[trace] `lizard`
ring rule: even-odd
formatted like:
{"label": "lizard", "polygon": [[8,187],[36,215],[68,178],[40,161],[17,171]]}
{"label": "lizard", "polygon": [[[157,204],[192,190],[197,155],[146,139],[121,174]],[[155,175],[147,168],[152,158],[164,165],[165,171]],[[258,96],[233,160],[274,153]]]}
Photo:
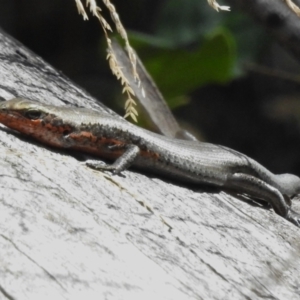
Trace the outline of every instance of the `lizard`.
{"label": "lizard", "polygon": [[73,149],[93,154],[114,161],[111,165],[105,165],[101,162],[93,160],[86,160],[87,166],[100,170],[107,170],[117,175],[131,166],[163,175],[175,180],[193,184],[204,184],[214,186],[223,189],[232,189],[239,193],[246,194],[252,197],[261,199],[270,203],[275,212],[300,228],[300,214],[292,210],[290,198],[295,195],[300,193],[300,178],[291,174],[284,174],[276,175],[248,156],[224,146],[196,141],[190,141],[163,136],[139,127],[130,123],[124,119],[102,112],[90,109],[64,106],[52,106],[21,98],[16,98],[0,103],[0,122],[6,126],[32,137],[41,142],[54,147]]}

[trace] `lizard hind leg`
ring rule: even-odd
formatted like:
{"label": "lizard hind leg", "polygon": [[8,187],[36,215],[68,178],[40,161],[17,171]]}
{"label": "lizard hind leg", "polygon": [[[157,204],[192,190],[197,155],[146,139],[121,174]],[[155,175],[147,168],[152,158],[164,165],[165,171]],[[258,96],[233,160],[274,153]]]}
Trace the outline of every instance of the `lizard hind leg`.
{"label": "lizard hind leg", "polygon": [[291,210],[284,197],[279,190],[275,188],[269,184],[253,176],[247,174],[241,173],[229,174],[226,181],[225,186],[239,191],[239,192],[244,193],[250,196],[256,197],[264,200],[270,203],[276,213],[285,218],[300,228],[300,215],[295,212]]}

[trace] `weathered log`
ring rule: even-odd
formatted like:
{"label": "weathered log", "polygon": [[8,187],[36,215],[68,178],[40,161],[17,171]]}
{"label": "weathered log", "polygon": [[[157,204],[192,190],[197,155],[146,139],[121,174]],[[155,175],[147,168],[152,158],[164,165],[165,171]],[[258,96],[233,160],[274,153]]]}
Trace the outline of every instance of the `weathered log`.
{"label": "weathered log", "polygon": [[[192,299],[298,299],[300,291],[300,234],[299,229],[268,209],[245,198],[233,196],[223,191],[211,191],[198,187],[189,187],[132,171],[127,171],[121,176],[115,176],[90,169],[80,162],[73,153],[46,147],[1,125],[0,135],[0,299]],[[94,108],[112,113],[89,95],[39,58],[4,33],[0,31],[0,95],[4,100],[19,96],[57,105],[78,105]],[[295,209],[300,210],[299,204],[295,203]]]}

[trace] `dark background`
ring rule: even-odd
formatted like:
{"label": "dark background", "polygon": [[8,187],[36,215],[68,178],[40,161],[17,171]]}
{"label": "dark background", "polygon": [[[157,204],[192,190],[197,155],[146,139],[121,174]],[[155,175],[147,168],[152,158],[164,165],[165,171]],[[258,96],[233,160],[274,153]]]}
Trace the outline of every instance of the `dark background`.
{"label": "dark background", "polygon": [[[270,36],[269,32],[231,5],[232,12],[216,12],[209,7],[205,0],[116,0],[113,1],[126,29],[131,33],[132,41],[145,64],[149,68],[170,104],[174,109],[174,113],[184,126],[196,134],[202,140],[225,145],[253,157],[276,173],[294,173],[300,176],[300,138],[299,63]],[[105,59],[105,43],[102,31],[97,20],[89,15],[91,21],[85,21],[78,15],[74,0],[14,0],[6,1],[0,0],[0,26],[7,32],[69,77],[111,108],[123,114],[121,88],[116,79],[112,76]],[[98,1],[106,20],[113,24],[102,2]],[[188,59],[198,52],[200,57],[191,63]],[[225,0],[220,4],[229,5]],[[215,44],[210,43],[216,36]],[[229,48],[223,47],[224,42]],[[221,57],[220,62],[216,57]]]}

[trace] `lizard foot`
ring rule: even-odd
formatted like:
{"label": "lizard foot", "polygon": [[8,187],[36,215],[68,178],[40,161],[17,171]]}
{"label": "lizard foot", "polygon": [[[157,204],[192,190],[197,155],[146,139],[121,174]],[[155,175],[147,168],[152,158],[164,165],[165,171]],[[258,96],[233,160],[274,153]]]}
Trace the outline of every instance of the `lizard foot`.
{"label": "lizard foot", "polygon": [[290,208],[286,217],[286,219],[298,227],[300,227],[300,214],[296,212],[291,209]]}
{"label": "lizard foot", "polygon": [[109,165],[103,165],[103,163],[98,161],[89,160],[85,162],[87,166],[88,166],[97,170],[104,170],[112,172],[113,175],[118,175],[123,171],[127,169],[133,162],[140,152],[140,150],[138,146],[129,144],[131,145],[126,145],[126,149],[124,153],[115,160],[113,164]]}
{"label": "lizard foot", "polygon": [[92,160],[88,160],[84,162],[84,164],[91,168],[95,169],[96,170],[105,171],[109,171],[113,173],[114,174],[118,174],[118,173],[115,166],[111,165],[107,165],[100,161]]}

